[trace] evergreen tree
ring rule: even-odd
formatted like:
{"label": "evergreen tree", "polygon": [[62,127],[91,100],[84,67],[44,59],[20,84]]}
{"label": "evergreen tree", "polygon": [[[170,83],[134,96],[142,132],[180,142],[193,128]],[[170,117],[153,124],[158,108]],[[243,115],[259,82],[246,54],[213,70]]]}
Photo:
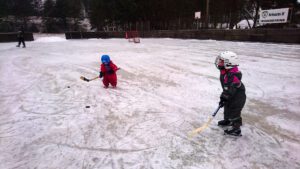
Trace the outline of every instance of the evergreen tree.
{"label": "evergreen tree", "polygon": [[8,14],[8,7],[7,0],[0,0],[0,17],[7,16]]}
{"label": "evergreen tree", "polygon": [[42,9],[43,13],[43,17],[54,17],[55,8],[55,4],[53,0],[46,0],[43,5],[43,11]]}
{"label": "evergreen tree", "polygon": [[42,15],[43,1],[41,0],[32,0],[32,4],[34,9],[33,8],[34,12],[34,16],[41,16]]}
{"label": "evergreen tree", "polygon": [[33,1],[31,0],[10,0],[11,10],[10,9],[10,14],[14,15],[18,17],[22,17],[31,16],[34,14],[34,8]]}
{"label": "evergreen tree", "polygon": [[45,27],[45,28],[44,32],[55,32],[56,30],[55,31],[55,26],[53,26],[57,23],[55,21],[52,17],[56,16],[55,15],[55,2],[52,0],[46,0],[43,5],[43,11],[42,9],[43,17],[43,23]]}

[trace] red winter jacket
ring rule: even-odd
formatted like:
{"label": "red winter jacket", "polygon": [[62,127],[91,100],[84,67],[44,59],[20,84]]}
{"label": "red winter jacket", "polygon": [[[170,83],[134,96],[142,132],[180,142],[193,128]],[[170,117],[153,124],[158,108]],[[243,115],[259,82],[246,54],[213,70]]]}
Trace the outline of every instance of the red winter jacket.
{"label": "red winter jacket", "polygon": [[118,69],[118,68],[111,60],[108,65],[106,65],[102,63],[100,69],[101,73],[102,71],[103,77],[103,81],[105,86],[107,86],[109,82],[110,83],[114,86],[116,85],[117,79],[116,72]]}

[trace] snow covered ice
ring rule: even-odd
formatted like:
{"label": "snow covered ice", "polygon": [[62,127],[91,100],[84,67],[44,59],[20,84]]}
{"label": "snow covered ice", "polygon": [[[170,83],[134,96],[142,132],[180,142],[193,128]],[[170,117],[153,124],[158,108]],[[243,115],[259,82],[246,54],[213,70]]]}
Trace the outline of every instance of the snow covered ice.
{"label": "snow covered ice", "polygon": [[[0,169],[25,169],[29,168],[44,169],[110,168],[115,169],[166,169],[170,168],[183,169],[222,169],[242,169],[264,168],[293,169],[300,168],[300,74],[300,45],[238,42],[207,40],[155,39],[142,39],[140,44],[129,43],[124,39],[66,40],[63,35],[47,36],[35,35],[35,41],[26,43],[27,49],[15,48],[16,43],[0,43]],[[208,128],[190,140],[187,136],[189,132],[203,125],[218,105],[221,87],[218,77],[219,73],[214,64],[215,57],[223,50],[235,51],[240,57],[240,69],[243,74],[243,82],[246,87],[247,101],[242,113],[243,121],[242,131],[243,136],[239,138],[231,138],[223,135],[223,130],[215,124],[223,117],[223,109],[218,113]],[[114,63],[122,69],[118,71],[118,89],[104,89],[101,80],[87,82],[80,80],[80,76],[92,78],[99,74],[100,58],[101,54],[109,54]]]}

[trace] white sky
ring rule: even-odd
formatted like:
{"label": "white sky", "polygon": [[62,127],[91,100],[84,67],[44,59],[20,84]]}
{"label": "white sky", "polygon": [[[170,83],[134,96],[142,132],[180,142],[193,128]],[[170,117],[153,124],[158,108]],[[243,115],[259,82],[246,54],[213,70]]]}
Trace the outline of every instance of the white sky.
{"label": "white sky", "polygon": [[[63,34],[55,37],[35,36],[36,41],[27,43],[27,49],[15,48],[16,43],[0,43],[0,52],[0,168],[142,168],[152,168],[156,169],[167,168],[206,168],[299,168],[300,155],[300,126],[299,121],[300,79],[299,75],[300,59],[300,45],[237,42],[205,40],[151,39],[142,39],[140,44],[129,43],[124,39],[65,40]],[[189,141],[187,133],[203,125],[217,106],[221,89],[218,78],[219,74],[213,63],[217,54],[224,50],[232,50],[240,56],[240,68],[243,74],[243,81],[246,87],[247,101],[243,113],[242,138],[234,139],[223,136],[223,130],[215,125],[223,116],[221,109],[208,128]],[[117,66],[122,67],[118,74],[118,89],[104,89],[100,80],[85,82],[79,79],[80,75],[92,78],[98,75],[101,54],[109,54]]]}

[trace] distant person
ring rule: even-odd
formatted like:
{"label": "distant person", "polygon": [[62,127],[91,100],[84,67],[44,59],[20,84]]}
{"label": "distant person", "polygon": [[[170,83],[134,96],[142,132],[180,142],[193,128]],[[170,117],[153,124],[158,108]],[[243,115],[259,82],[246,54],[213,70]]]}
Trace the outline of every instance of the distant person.
{"label": "distant person", "polygon": [[102,65],[101,63],[99,78],[102,78],[103,76],[103,82],[104,88],[108,88],[109,87],[109,83],[114,89],[116,87],[117,83],[117,78],[116,71],[120,69],[111,61],[109,56],[107,55],[102,55],[101,59]]}
{"label": "distant person", "polygon": [[216,59],[215,63],[216,67],[220,70],[220,80],[223,91],[220,97],[220,101],[219,103],[220,107],[224,107],[224,120],[218,121],[218,126],[227,127],[223,134],[226,134],[236,136],[241,136],[241,131],[240,126],[242,126],[242,121],[241,112],[245,104],[246,100],[245,88],[241,80],[242,78],[242,74],[238,68],[238,55],[230,51],[226,51],[219,54]]}
{"label": "distant person", "polygon": [[23,44],[23,48],[25,48],[26,47],[24,39],[24,36],[25,34],[23,26],[21,26],[20,30],[19,30],[17,35],[18,41],[18,45],[15,47],[20,47],[21,43]]}

